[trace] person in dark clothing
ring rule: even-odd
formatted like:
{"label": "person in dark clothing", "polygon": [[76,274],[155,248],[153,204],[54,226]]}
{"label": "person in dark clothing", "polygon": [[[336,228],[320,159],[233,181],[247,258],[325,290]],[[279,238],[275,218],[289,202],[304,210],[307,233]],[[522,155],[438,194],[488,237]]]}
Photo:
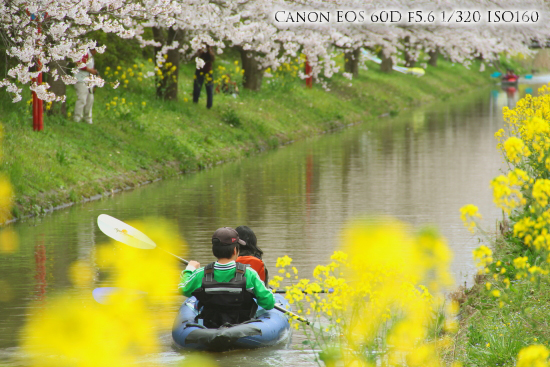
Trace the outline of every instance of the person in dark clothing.
{"label": "person in dark clothing", "polygon": [[239,256],[237,260],[238,262],[250,265],[258,274],[261,280],[267,285],[268,283],[268,272],[262,259],[263,252],[257,245],[257,238],[254,232],[248,226],[240,226],[235,229],[239,235],[239,238],[243,240],[246,244],[246,246],[239,246]]}
{"label": "person in dark clothing", "polygon": [[196,69],[195,73],[193,93],[193,102],[198,103],[203,83],[206,81],[207,103],[207,108],[210,109],[213,104],[213,63],[215,59],[215,55],[213,50],[211,46],[207,46],[206,48],[199,51],[195,56],[203,59],[205,63],[201,69]]}

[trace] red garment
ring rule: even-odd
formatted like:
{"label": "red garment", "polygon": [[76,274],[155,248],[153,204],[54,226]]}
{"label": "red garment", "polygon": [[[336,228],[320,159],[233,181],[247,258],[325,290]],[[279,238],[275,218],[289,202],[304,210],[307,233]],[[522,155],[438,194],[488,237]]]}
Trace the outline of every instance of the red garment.
{"label": "red garment", "polygon": [[86,65],[88,61],[89,57],[89,56],[88,52],[86,55],[84,55],[81,61],[82,64],[83,62],[85,66],[82,68],[79,69],[82,70],[86,71],[87,67]]}
{"label": "red garment", "polygon": [[241,256],[237,258],[236,262],[237,262],[250,265],[252,269],[253,269],[257,272],[260,277],[261,280],[265,282],[265,266],[262,260],[254,256]]}

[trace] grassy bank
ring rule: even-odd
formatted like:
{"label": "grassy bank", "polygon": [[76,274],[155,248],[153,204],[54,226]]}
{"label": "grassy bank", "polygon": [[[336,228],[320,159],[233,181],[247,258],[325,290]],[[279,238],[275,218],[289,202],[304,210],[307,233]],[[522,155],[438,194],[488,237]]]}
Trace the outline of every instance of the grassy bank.
{"label": "grassy bank", "polygon": [[[140,74],[153,69],[152,63],[136,59],[137,64],[122,65],[119,71],[114,64],[108,73],[97,58],[102,74],[124,73],[129,82],[116,89],[105,87],[96,91],[93,126],[57,116],[45,116],[45,130],[40,133],[32,132],[31,105],[23,102],[14,105],[5,93],[0,99],[0,121],[4,127],[3,159],[1,170],[8,173],[16,194],[15,217],[37,214],[66,203],[77,202],[133,186],[140,183],[214,165],[220,161],[233,160],[341,126],[372,120],[383,114],[393,115],[417,105],[450,98],[456,94],[490,83],[490,70],[480,73],[476,64],[469,69],[440,60],[438,67],[430,67],[422,78],[398,73],[385,74],[378,71],[378,64],[366,63],[370,70],[361,70],[360,76],[350,81],[338,75],[329,82],[329,93],[316,84],[313,89],[306,89],[303,81],[289,75],[264,79],[262,91],[258,93],[241,90],[239,95],[215,94],[213,108],[207,111],[204,90],[199,105],[191,102],[194,65],[184,65],[180,71],[178,103],[155,99],[154,79],[141,79]],[[215,66],[237,69],[236,61],[228,56],[228,60],[218,59]],[[69,113],[74,107],[74,88],[68,87]]]}
{"label": "grassy bank", "polygon": [[[476,284],[465,292],[460,314],[461,321],[454,345],[448,355],[448,359],[462,362],[464,366],[516,366],[519,352],[524,348],[533,345],[550,346],[550,280],[546,276],[529,279],[512,280],[509,286],[504,282],[496,280],[490,275],[476,277]],[[529,258],[528,263],[535,264],[545,261],[534,251],[527,251],[508,233],[495,239],[492,269],[498,272],[505,268],[510,279],[515,279],[516,273],[514,259],[525,256]],[[500,297],[494,296],[497,290]],[[486,284],[491,284],[490,290]]]}
{"label": "grassy bank", "polygon": [[[550,95],[548,87],[543,86],[536,97],[528,95],[519,101],[513,110],[503,109],[505,127],[495,134],[508,166],[508,171],[492,180],[494,202],[506,213],[508,218],[500,224],[500,234],[491,236],[492,249],[482,246],[473,252],[480,270],[475,286],[456,297],[464,302],[461,307],[461,324],[449,358],[463,362],[464,366],[548,366],[550,354],[550,275],[550,204],[550,138],[549,109]],[[468,225],[479,216],[476,206],[468,205],[462,209],[463,218]]]}

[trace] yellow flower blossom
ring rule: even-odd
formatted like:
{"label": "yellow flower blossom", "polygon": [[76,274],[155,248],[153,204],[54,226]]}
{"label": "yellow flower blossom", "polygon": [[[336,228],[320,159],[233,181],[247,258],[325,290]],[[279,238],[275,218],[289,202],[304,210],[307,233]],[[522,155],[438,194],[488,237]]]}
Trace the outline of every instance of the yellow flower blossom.
{"label": "yellow flower blossom", "polygon": [[517,269],[526,269],[528,266],[528,260],[527,256],[523,256],[525,257],[519,257],[513,260],[514,267]]}
{"label": "yellow flower blossom", "polygon": [[461,214],[461,218],[464,224],[468,229],[470,232],[474,233],[475,223],[475,218],[477,218],[481,219],[482,218],[481,214],[479,214],[477,206],[470,204],[463,206],[460,210]]}
{"label": "yellow flower blossom", "polygon": [[504,143],[504,149],[506,153],[508,160],[513,163],[516,164],[520,162],[522,156],[527,157],[531,154],[528,148],[527,148],[522,140],[514,136],[508,138]]}
{"label": "yellow flower blossom", "polygon": [[[342,353],[337,357],[346,365],[363,353],[362,345],[371,345],[381,338],[380,330],[387,330],[383,337],[392,347],[385,358],[390,361],[407,359],[410,365],[423,366],[430,361],[435,361],[430,344],[424,342],[428,336],[427,325],[433,320],[432,315],[441,303],[443,298],[440,292],[444,286],[452,284],[448,269],[451,257],[445,241],[432,229],[425,229],[414,235],[404,223],[390,219],[381,225],[363,221],[352,223],[344,233],[343,240],[345,245],[333,254],[329,264],[316,266],[313,273],[315,280],[286,278],[292,285],[287,287],[286,297],[295,307],[298,313],[319,317],[329,322],[320,332],[327,333],[331,332],[341,336]],[[456,322],[445,323],[447,330],[456,330]],[[277,265],[290,266],[289,261],[280,258]],[[285,278],[280,277],[271,281],[277,284]],[[304,327],[304,332],[309,333],[312,329]],[[426,281],[425,287],[420,281]]]}
{"label": "yellow flower blossom", "polygon": [[[31,365],[42,366],[57,366],[61,364],[79,367],[106,366],[128,366],[137,363],[145,357],[159,352],[158,332],[169,327],[174,318],[169,305],[173,299],[173,291],[177,286],[179,271],[177,261],[172,257],[163,256],[161,252],[137,250],[128,246],[120,247],[111,242],[97,247],[96,263],[111,276],[110,283],[119,289],[138,289],[143,291],[143,297],[133,298],[124,292],[114,293],[107,299],[109,306],[98,304],[90,296],[89,286],[93,284],[96,270],[87,261],[79,261],[70,266],[70,277],[78,289],[83,287],[83,293],[76,296],[73,293],[49,298],[47,304],[32,308],[35,312],[30,315],[23,329],[23,341],[22,350],[31,357]],[[143,231],[156,243],[172,252],[183,249],[187,246],[178,235],[172,223],[158,219],[150,219],[142,222],[131,223],[131,225]],[[70,330],[70,332],[60,332],[60,330]]]}
{"label": "yellow flower blossom", "polygon": [[478,267],[483,268],[484,268],[489,264],[493,262],[492,254],[492,250],[487,247],[488,246],[483,245],[473,251],[473,256],[476,261]]}
{"label": "yellow flower blossom", "polygon": [[285,256],[278,258],[276,263],[276,267],[283,267],[283,268],[290,265],[292,263],[292,259],[286,255]]}
{"label": "yellow flower blossom", "polygon": [[550,195],[550,180],[546,179],[537,179],[533,187],[533,196],[537,202],[540,206],[545,207],[548,205],[548,199]]}
{"label": "yellow flower blossom", "polygon": [[9,254],[14,253],[18,250],[19,246],[19,237],[17,233],[13,228],[9,227],[0,228],[0,253],[7,253]]}
{"label": "yellow flower blossom", "polygon": [[550,355],[550,352],[546,346],[542,345],[531,345],[520,350],[517,360],[516,367],[548,367],[548,359]]}

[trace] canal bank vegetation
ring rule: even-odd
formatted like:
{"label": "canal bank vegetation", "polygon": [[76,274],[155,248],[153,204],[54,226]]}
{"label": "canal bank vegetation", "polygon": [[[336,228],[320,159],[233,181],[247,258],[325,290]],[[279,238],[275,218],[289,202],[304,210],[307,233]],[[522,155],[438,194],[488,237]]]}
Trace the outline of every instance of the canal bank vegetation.
{"label": "canal bank vegetation", "polygon": [[[244,89],[215,94],[213,108],[207,110],[204,92],[198,104],[192,104],[192,86],[195,67],[193,63],[181,67],[178,80],[178,101],[168,101],[156,98],[155,78],[145,78],[148,72],[156,73],[158,77],[172,77],[169,62],[161,69],[155,69],[152,60],[138,58],[134,62],[116,65],[112,60],[98,57],[97,64],[102,75],[108,81],[120,80],[121,84],[117,89],[106,86],[95,91],[93,124],[76,123],[70,118],[76,98],[72,87],[67,90],[67,118],[59,114],[46,114],[44,132],[32,132],[32,107],[30,102],[12,104],[5,94],[0,98],[1,123],[4,127],[3,158],[0,169],[8,175],[16,195],[12,213],[15,218],[44,212],[63,204],[79,202],[132,187],[141,183],[211,166],[223,161],[237,159],[333,129],[362,122],[385,123],[381,116],[394,115],[423,103],[448,99],[456,95],[489,83],[490,70],[479,72],[480,65],[475,63],[468,69],[441,59],[436,67],[429,67],[423,77],[395,73],[383,73],[375,63],[367,62],[368,70],[363,70],[351,81],[341,76],[334,76],[328,84],[330,92],[316,84],[310,90],[296,74],[303,65],[303,59],[287,64],[279,70],[268,70],[273,77],[264,77],[261,92]],[[213,77],[219,85],[239,86],[242,79],[242,66],[234,55],[229,54],[216,60]],[[60,106],[46,104],[47,112]],[[338,61],[343,67],[344,60],[342,56]]]}
{"label": "canal bank vegetation", "polygon": [[291,266],[293,261],[287,256],[277,259],[278,275],[269,283],[278,289],[284,281],[287,298],[297,314],[308,319],[311,325],[294,319],[292,324],[296,330],[301,330],[306,336],[305,347],[313,352],[319,366],[443,366],[440,351],[451,343],[458,324],[454,319],[457,310],[456,303],[445,305],[443,290],[453,282],[449,270],[451,252],[445,241],[434,228],[424,228],[416,231],[406,224],[390,217],[376,220],[364,219],[350,223],[344,232],[340,249],[333,254],[329,264],[315,267],[312,277],[299,278],[297,269]]}
{"label": "canal bank vegetation", "polygon": [[[550,335],[549,329],[550,311],[550,209],[549,205],[550,191],[550,126],[548,122],[550,115],[550,96],[548,88],[544,86],[537,97],[527,96],[518,102],[514,110],[504,109],[505,128],[495,134],[509,170],[491,181],[495,203],[501,208],[508,218],[501,222],[498,236],[489,237],[493,246],[482,246],[473,252],[479,268],[475,286],[465,291],[460,312],[461,322],[449,359],[460,361],[467,366],[548,366]],[[473,231],[480,216],[475,206],[470,204],[461,209],[463,218]]]}

